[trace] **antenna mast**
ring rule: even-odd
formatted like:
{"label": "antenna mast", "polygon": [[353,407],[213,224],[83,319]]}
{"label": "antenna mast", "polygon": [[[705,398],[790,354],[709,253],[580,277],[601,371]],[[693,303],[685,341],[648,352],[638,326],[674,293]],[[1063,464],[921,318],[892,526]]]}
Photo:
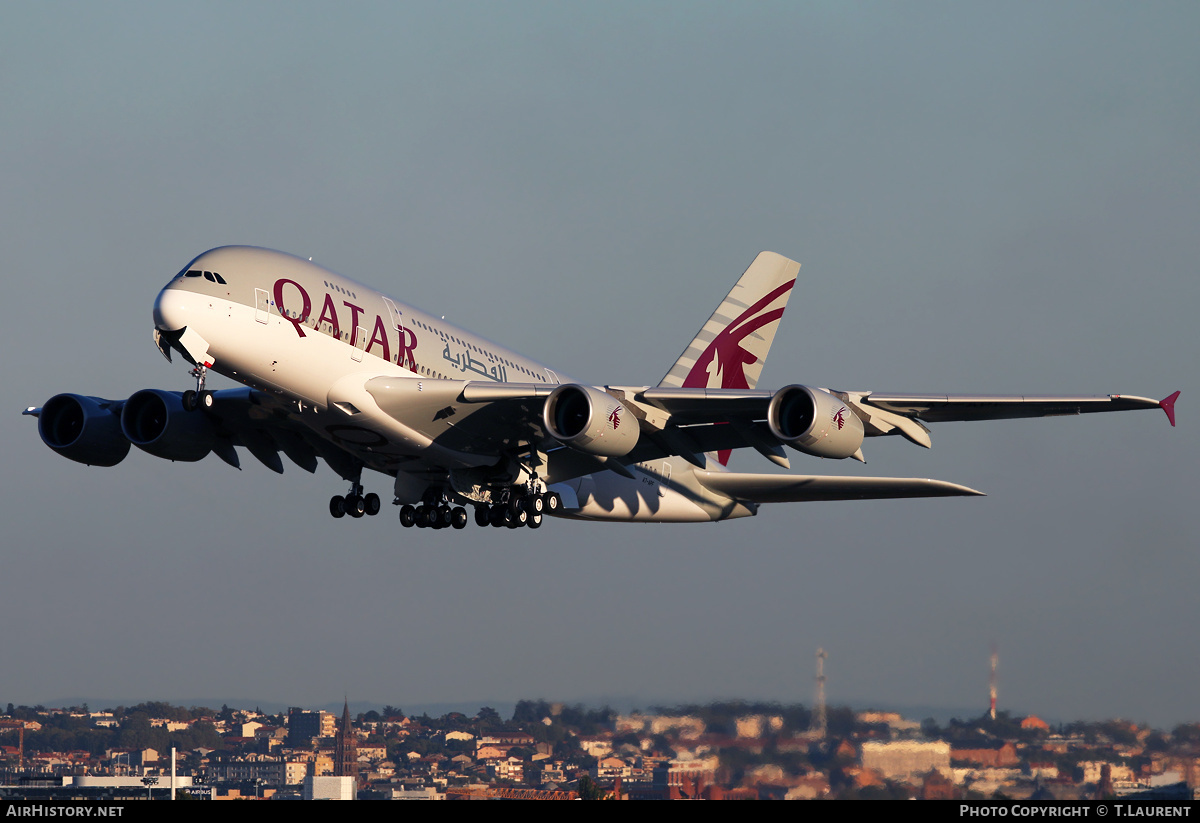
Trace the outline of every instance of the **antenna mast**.
{"label": "antenna mast", "polygon": [[823,740],[826,736],[827,730],[826,702],[825,689],[826,680],[823,669],[824,661],[827,656],[822,647],[818,649],[816,655],[816,708],[812,725],[819,739]]}

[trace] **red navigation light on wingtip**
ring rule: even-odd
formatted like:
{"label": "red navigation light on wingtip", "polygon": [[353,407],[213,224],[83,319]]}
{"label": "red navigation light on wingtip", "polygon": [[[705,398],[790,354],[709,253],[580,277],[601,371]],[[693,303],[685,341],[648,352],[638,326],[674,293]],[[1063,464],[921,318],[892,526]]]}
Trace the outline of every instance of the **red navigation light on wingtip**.
{"label": "red navigation light on wingtip", "polygon": [[1167,416],[1172,427],[1176,426],[1174,409],[1174,405],[1181,391],[1176,392],[1165,398],[1159,402],[1159,406],[1163,409]]}

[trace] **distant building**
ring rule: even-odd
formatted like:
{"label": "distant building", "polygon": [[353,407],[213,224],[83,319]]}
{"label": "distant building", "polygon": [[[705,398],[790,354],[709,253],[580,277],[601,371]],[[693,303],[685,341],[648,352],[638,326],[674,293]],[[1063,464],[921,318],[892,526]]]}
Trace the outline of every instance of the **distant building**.
{"label": "distant building", "polygon": [[950,779],[936,770],[928,773],[923,780],[921,791],[921,799],[930,800],[950,800],[959,799],[959,793]]}
{"label": "distant building", "polygon": [[390,799],[395,800],[446,800],[446,795],[435,787],[422,787],[424,788],[402,789],[391,788],[390,793]]}
{"label": "distant building", "polygon": [[303,786],[303,800],[356,800],[356,791],[354,778],[346,776],[305,776]]}
{"label": "distant building", "polygon": [[283,758],[251,753],[244,756],[211,761],[209,768],[210,778],[218,782],[245,782],[259,780],[265,785],[279,786],[300,784],[307,770],[307,764],[301,761],[290,761]]}
{"label": "distant building", "polygon": [[861,759],[863,768],[877,771],[888,779],[904,779],[918,776],[936,770],[946,775],[950,770],[951,749],[949,743],[942,741],[915,741],[907,740],[894,742],[876,741],[867,741],[862,744]]}
{"label": "distant building", "polygon": [[831,790],[828,778],[822,774],[813,774],[794,779],[791,786],[785,794],[785,800],[804,800],[819,799],[828,796]]}
{"label": "distant building", "polygon": [[776,734],[783,729],[783,718],[779,716],[757,715],[746,715],[735,719],[735,733],[738,738],[761,738],[769,733]]}
{"label": "distant building", "polygon": [[289,708],[287,717],[288,725],[288,732],[287,745],[294,748],[310,748],[314,738],[325,737],[332,737],[335,732],[335,721],[333,715],[324,711],[310,712],[297,708]]}
{"label": "distant building", "polygon": [[347,700],[345,704],[341,724],[336,734],[334,758],[334,775],[341,777],[353,777],[357,786],[358,776],[357,749],[357,740],[351,724]]}
{"label": "distant building", "polygon": [[1016,766],[1021,761],[1012,742],[1006,741],[997,745],[977,748],[954,748],[951,753],[952,759],[969,763],[983,767],[1004,768]]}

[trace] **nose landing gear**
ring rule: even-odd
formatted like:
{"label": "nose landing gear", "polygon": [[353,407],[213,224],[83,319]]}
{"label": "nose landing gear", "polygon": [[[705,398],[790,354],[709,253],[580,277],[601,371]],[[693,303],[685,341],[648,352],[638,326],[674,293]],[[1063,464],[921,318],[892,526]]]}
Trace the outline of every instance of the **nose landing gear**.
{"label": "nose landing gear", "polygon": [[181,400],[183,406],[186,411],[194,411],[199,408],[206,410],[212,409],[214,405],[214,393],[205,389],[207,367],[202,364],[192,369],[190,373],[196,380],[197,389],[184,391]]}

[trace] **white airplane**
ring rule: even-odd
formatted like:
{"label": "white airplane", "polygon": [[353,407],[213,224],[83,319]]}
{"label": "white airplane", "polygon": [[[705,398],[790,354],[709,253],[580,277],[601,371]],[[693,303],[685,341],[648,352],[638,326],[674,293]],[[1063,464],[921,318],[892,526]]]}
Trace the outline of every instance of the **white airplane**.
{"label": "white airplane", "polygon": [[[155,342],[169,362],[173,349],[193,365],[194,391],[141,390],[124,401],[62,393],[24,413],[37,415],[42,441],[64,457],[89,465],[112,466],[123,460],[132,444],[159,458],[196,462],[211,452],[237,468],[239,445],[277,473],[283,470],[280,452],[311,473],[321,457],[351,487],[330,500],[333,517],[376,515],[381,498],[362,487],[364,467],[394,478],[393,499],[403,526],[464,528],[471,505],[478,525],[538,527],[544,514],[591,520],[702,523],[755,515],[762,503],[980,495],[968,487],[930,479],[733,473],[724,469],[731,449],[749,447],[783,468],[790,468],[783,446],[824,458],[861,460],[864,438],[896,434],[928,449],[930,423],[1162,408],[1173,426],[1176,392],[1162,401],[1130,396],[959,396],[837,391],[794,384],[775,391],[756,390],[757,381],[799,271],[799,264],[771,252],[759,254],[656,387],[592,386],[574,379],[302,258],[257,247],[227,246],[201,253],[163,288],[154,304]],[[247,386],[213,393],[204,388],[209,369]]]}

